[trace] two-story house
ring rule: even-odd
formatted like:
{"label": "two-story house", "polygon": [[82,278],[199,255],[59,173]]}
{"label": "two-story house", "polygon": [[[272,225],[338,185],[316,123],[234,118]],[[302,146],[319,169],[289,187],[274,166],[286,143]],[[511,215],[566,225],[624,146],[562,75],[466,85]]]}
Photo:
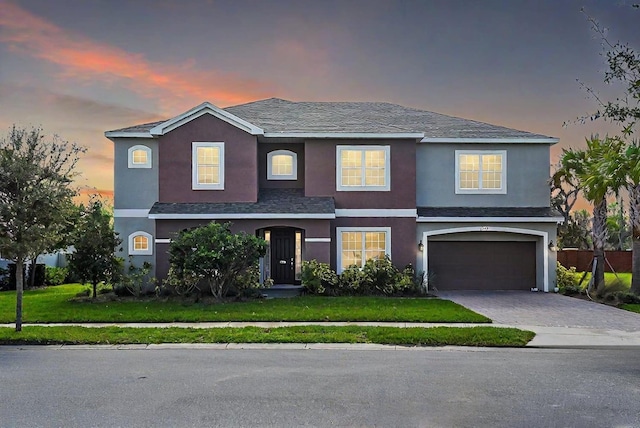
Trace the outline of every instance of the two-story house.
{"label": "two-story house", "polygon": [[114,142],[115,158],[114,214],[116,231],[123,237],[123,256],[132,256],[136,263],[151,261],[158,279],[168,274],[168,245],[175,232],[212,221],[232,222],[232,230],[256,234],[269,242],[269,249],[261,264],[261,278],[272,278],[276,284],[299,284],[302,261],[313,259],[329,263],[338,273],[351,264],[361,266],[370,258],[388,254],[399,268],[410,263],[428,273],[431,284],[439,289],[554,289],[556,224],[562,218],[549,207],[549,149],[558,139],[387,103],[355,102],[292,102],[274,98],[221,109],[207,102],[169,120],[109,131],[105,135]]}

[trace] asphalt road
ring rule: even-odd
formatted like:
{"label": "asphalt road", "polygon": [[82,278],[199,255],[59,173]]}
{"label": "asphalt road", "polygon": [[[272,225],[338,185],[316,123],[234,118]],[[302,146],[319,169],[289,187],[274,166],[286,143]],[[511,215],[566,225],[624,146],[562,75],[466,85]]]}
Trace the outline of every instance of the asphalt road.
{"label": "asphalt road", "polygon": [[620,350],[486,349],[459,348],[375,351],[349,350],[226,350],[196,349],[111,350],[0,347],[0,427],[58,426],[62,427],[167,426],[175,427],[244,426],[523,427],[640,427],[640,350],[631,348]]}

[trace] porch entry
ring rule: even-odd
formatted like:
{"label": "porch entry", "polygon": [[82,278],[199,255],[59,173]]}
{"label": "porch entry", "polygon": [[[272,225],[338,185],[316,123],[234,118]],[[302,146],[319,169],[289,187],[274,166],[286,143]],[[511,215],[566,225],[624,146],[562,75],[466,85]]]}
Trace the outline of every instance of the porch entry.
{"label": "porch entry", "polygon": [[268,244],[267,252],[264,258],[262,266],[262,276],[265,280],[269,278],[272,279],[274,284],[300,284],[301,276],[303,230],[289,227],[273,227],[262,230],[262,236]]}

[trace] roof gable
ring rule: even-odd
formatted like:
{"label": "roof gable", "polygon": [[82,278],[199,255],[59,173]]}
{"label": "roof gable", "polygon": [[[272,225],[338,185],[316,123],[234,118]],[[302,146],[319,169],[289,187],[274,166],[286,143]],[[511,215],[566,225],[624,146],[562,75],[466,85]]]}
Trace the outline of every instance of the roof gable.
{"label": "roof gable", "polygon": [[150,129],[149,132],[152,136],[161,136],[205,114],[209,114],[234,126],[252,135],[262,135],[264,130],[230,113],[215,106],[208,102],[204,102],[198,106],[180,115],[159,124]]}

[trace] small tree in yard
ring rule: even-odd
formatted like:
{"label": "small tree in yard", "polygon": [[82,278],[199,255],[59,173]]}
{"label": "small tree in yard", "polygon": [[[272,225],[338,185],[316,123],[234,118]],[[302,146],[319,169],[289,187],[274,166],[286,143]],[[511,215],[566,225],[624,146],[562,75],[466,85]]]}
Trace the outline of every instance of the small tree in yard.
{"label": "small tree in yard", "polygon": [[181,232],[172,241],[169,248],[169,259],[173,272],[178,278],[182,276],[194,278],[194,276],[205,281],[216,299],[220,299],[226,296],[236,277],[248,268],[255,264],[266,252],[266,243],[263,239],[241,232],[234,235],[230,230],[230,224],[211,223],[207,225]]}
{"label": "small tree in yard", "polygon": [[72,199],[77,193],[71,186],[79,155],[84,149],[55,137],[47,141],[39,128],[27,129],[13,126],[5,138],[0,139],[0,253],[16,263],[16,331],[22,331],[22,303],[24,283],[23,272],[25,261],[42,250],[56,245],[68,227],[67,209],[72,203]]}
{"label": "small tree in yard", "polygon": [[90,283],[93,287],[93,298],[97,297],[97,287],[100,282],[107,282],[113,280],[115,275],[119,273],[120,264],[115,254],[117,247],[121,244],[121,240],[114,231],[110,216],[104,209],[102,202],[96,198],[92,198],[87,207],[81,206],[80,211],[80,218],[74,234],[73,242],[75,250],[69,257],[69,270],[75,274],[84,283]]}

